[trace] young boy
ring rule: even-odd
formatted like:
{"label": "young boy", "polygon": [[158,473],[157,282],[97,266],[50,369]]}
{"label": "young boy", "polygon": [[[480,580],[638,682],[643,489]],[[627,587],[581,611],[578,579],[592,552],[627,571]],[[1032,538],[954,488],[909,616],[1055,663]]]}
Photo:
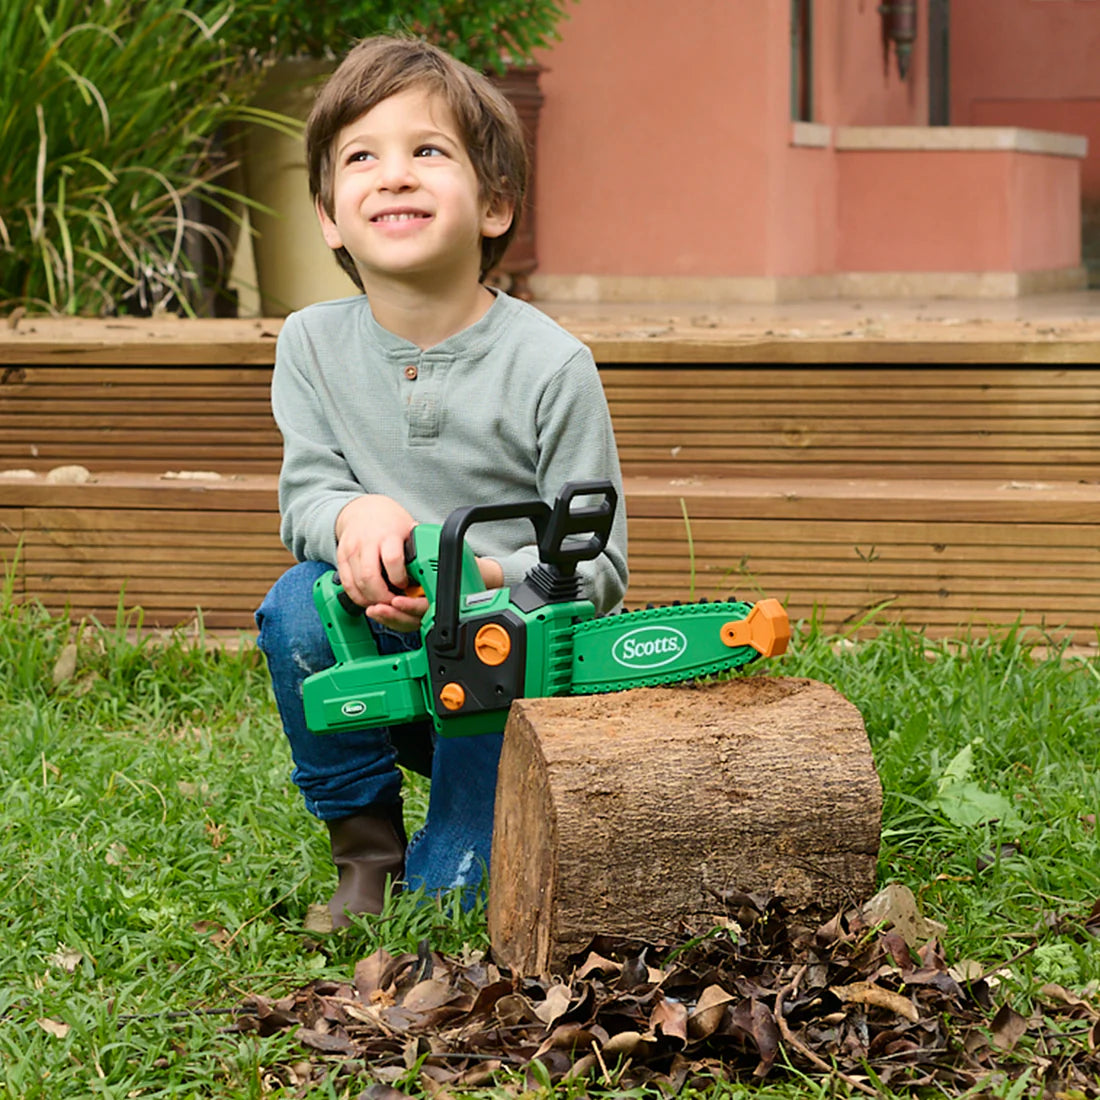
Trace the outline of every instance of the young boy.
{"label": "young boy", "polygon": [[[304,724],[301,681],[334,661],[310,595],[315,578],[335,566],[346,591],[365,611],[382,653],[416,647],[426,600],[393,592],[406,586],[403,543],[416,522],[441,523],[456,506],[554,498],[568,480],[608,478],[621,490],[618,459],[601,384],[588,349],[533,307],[487,288],[482,281],[509,244],[526,187],[527,163],[523,135],[515,112],[491,83],[438,49],[415,40],[374,38],[356,45],[321,91],[305,129],[310,187],[325,240],[363,294],[309,307],[288,317],[279,337],[272,390],[273,411],[285,442],[279,493],[283,540],[300,562],[273,586],[256,616],[294,766],[293,777],[310,812],[327,823],[340,882],[329,904],[336,926],[348,923],[347,913],[381,912],[387,878],[434,891],[479,886],[488,864],[501,733],[434,740],[429,723],[315,736]],[[475,524],[467,535],[487,587],[517,584],[538,558],[528,520]],[[605,556],[581,566],[582,592],[602,614],[621,601],[627,582],[625,517],[620,507]],[[398,763],[432,776],[427,821],[406,848]]]}

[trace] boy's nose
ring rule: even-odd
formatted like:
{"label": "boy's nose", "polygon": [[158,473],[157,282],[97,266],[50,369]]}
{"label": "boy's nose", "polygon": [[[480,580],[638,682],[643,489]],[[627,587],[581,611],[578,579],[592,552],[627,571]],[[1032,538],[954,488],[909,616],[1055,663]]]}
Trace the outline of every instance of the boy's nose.
{"label": "boy's nose", "polygon": [[379,184],[384,189],[392,191],[401,191],[410,189],[417,185],[417,178],[410,158],[399,156],[386,158],[382,163]]}

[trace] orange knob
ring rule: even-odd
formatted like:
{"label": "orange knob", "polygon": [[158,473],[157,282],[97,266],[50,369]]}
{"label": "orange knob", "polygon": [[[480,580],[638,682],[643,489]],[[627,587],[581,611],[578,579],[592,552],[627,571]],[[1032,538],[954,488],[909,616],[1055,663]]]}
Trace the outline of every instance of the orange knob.
{"label": "orange knob", "polygon": [[720,634],[723,644],[732,647],[750,645],[765,657],[778,656],[786,651],[790,638],[790,626],[786,611],[778,600],[767,598],[756,603],[746,618],[725,623],[721,628]]}
{"label": "orange knob", "polygon": [[446,709],[453,711],[461,709],[465,702],[465,692],[460,684],[453,682],[449,682],[443,686],[440,692],[440,699]]}
{"label": "orange knob", "polygon": [[481,627],[475,636],[474,649],[480,660],[488,666],[498,666],[506,660],[510,653],[512,644],[510,635],[505,628],[496,623],[490,623]]}

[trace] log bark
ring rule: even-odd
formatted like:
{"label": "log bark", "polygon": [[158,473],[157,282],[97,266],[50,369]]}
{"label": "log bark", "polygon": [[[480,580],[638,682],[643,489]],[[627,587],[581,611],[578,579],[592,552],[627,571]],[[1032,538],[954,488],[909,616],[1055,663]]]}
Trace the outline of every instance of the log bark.
{"label": "log bark", "polygon": [[722,913],[721,897],[735,890],[763,894],[795,909],[828,909],[863,901],[873,893],[881,823],[881,789],[860,712],[833,688],[809,679],[747,677],[718,683],[642,689],[607,695],[515,700],[507,724],[498,780],[488,919],[494,959],[523,974],[563,973],[596,936],[667,942],[684,919]]}

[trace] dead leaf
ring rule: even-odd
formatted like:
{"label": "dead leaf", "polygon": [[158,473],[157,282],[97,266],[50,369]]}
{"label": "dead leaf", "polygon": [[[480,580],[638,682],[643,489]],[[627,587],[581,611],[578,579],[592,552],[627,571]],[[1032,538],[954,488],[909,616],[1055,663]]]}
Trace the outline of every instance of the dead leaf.
{"label": "dead leaf", "polygon": [[594,975],[602,976],[617,975],[621,969],[621,964],[606,958],[593,950],[576,973],[576,978],[581,979]]}
{"label": "dead leaf", "polygon": [[358,1095],[357,1100],[412,1100],[410,1095],[387,1084],[379,1083],[371,1086]]}
{"label": "dead leaf", "polygon": [[915,1023],[919,1021],[919,1013],[911,1000],[903,995],[883,988],[872,982],[857,982],[847,985],[830,986],[830,990],[843,1002],[870,1005],[884,1009]]}
{"label": "dead leaf", "polygon": [[1002,1050],[1012,1050],[1028,1030],[1028,1020],[1005,1003],[997,1013],[991,1024],[991,1035],[993,1043]]}
{"label": "dead leaf", "polygon": [[941,936],[946,930],[946,926],[921,916],[913,891],[902,883],[890,883],[862,907],[861,914],[868,926],[885,925],[892,927],[901,934],[910,948],[917,950],[929,940]]}
{"label": "dead leaf", "polygon": [[50,964],[69,973],[74,973],[83,960],[83,955],[79,952],[61,945],[47,960]]}
{"label": "dead leaf", "polygon": [[225,927],[215,921],[197,921],[192,926],[195,932],[200,935],[208,938],[209,942],[221,947],[230,941],[231,935]]}
{"label": "dead leaf", "polygon": [[318,1030],[303,1027],[299,1027],[295,1034],[296,1040],[306,1046],[327,1054],[344,1054],[349,1056],[354,1053],[354,1047],[347,1037],[338,1033],[325,1033]]}
{"label": "dead leaf", "polygon": [[41,1028],[53,1037],[64,1039],[69,1035],[71,1028],[67,1023],[49,1018],[39,1018],[35,1021]]}
{"label": "dead leaf", "polygon": [[124,864],[129,855],[128,850],[125,845],[120,842],[113,842],[107,850],[104,857],[105,861],[108,865],[117,866]]}
{"label": "dead leaf", "polygon": [[689,1011],[687,1024],[689,1034],[694,1041],[705,1038],[714,1033],[721,1024],[726,1005],[735,1000],[733,996],[717,985],[709,985],[702,991],[693,1010]]}
{"label": "dead leaf", "polygon": [[656,1035],[674,1039],[686,1046],[688,1039],[688,1009],[684,1003],[668,997],[664,997],[657,1001],[650,1016],[649,1023],[650,1028]]}
{"label": "dead leaf", "polygon": [[1055,983],[1045,983],[1039,990],[1040,994],[1074,1007],[1084,1007],[1096,1013],[1097,1007],[1093,1002],[1078,995]]}
{"label": "dead leaf", "polygon": [[640,1046],[648,1042],[639,1031],[621,1031],[611,1036],[600,1048],[600,1053],[607,1059],[628,1058],[633,1056]]}
{"label": "dead leaf", "polygon": [[495,1006],[495,1013],[501,1024],[506,1027],[515,1027],[524,1023],[541,1022],[531,1002],[520,994],[510,994],[497,999]]}
{"label": "dead leaf", "polygon": [[572,999],[572,995],[569,987],[563,984],[553,984],[547,991],[545,999],[534,1008],[535,1014],[548,1028],[568,1010]]}
{"label": "dead leaf", "polygon": [[426,1013],[431,1010],[447,1004],[461,995],[452,988],[448,982],[433,978],[417,983],[407,992],[401,1002],[401,1006],[408,1012]]}
{"label": "dead leaf", "polygon": [[310,903],[307,908],[306,916],[303,921],[303,931],[321,934],[326,934],[333,931],[333,921],[331,912],[326,904],[318,903]]}
{"label": "dead leaf", "polygon": [[382,991],[383,978],[392,966],[393,958],[388,952],[380,948],[369,956],[356,962],[354,973],[354,983],[357,995],[362,1002],[369,1003],[376,1000],[376,995]]}

